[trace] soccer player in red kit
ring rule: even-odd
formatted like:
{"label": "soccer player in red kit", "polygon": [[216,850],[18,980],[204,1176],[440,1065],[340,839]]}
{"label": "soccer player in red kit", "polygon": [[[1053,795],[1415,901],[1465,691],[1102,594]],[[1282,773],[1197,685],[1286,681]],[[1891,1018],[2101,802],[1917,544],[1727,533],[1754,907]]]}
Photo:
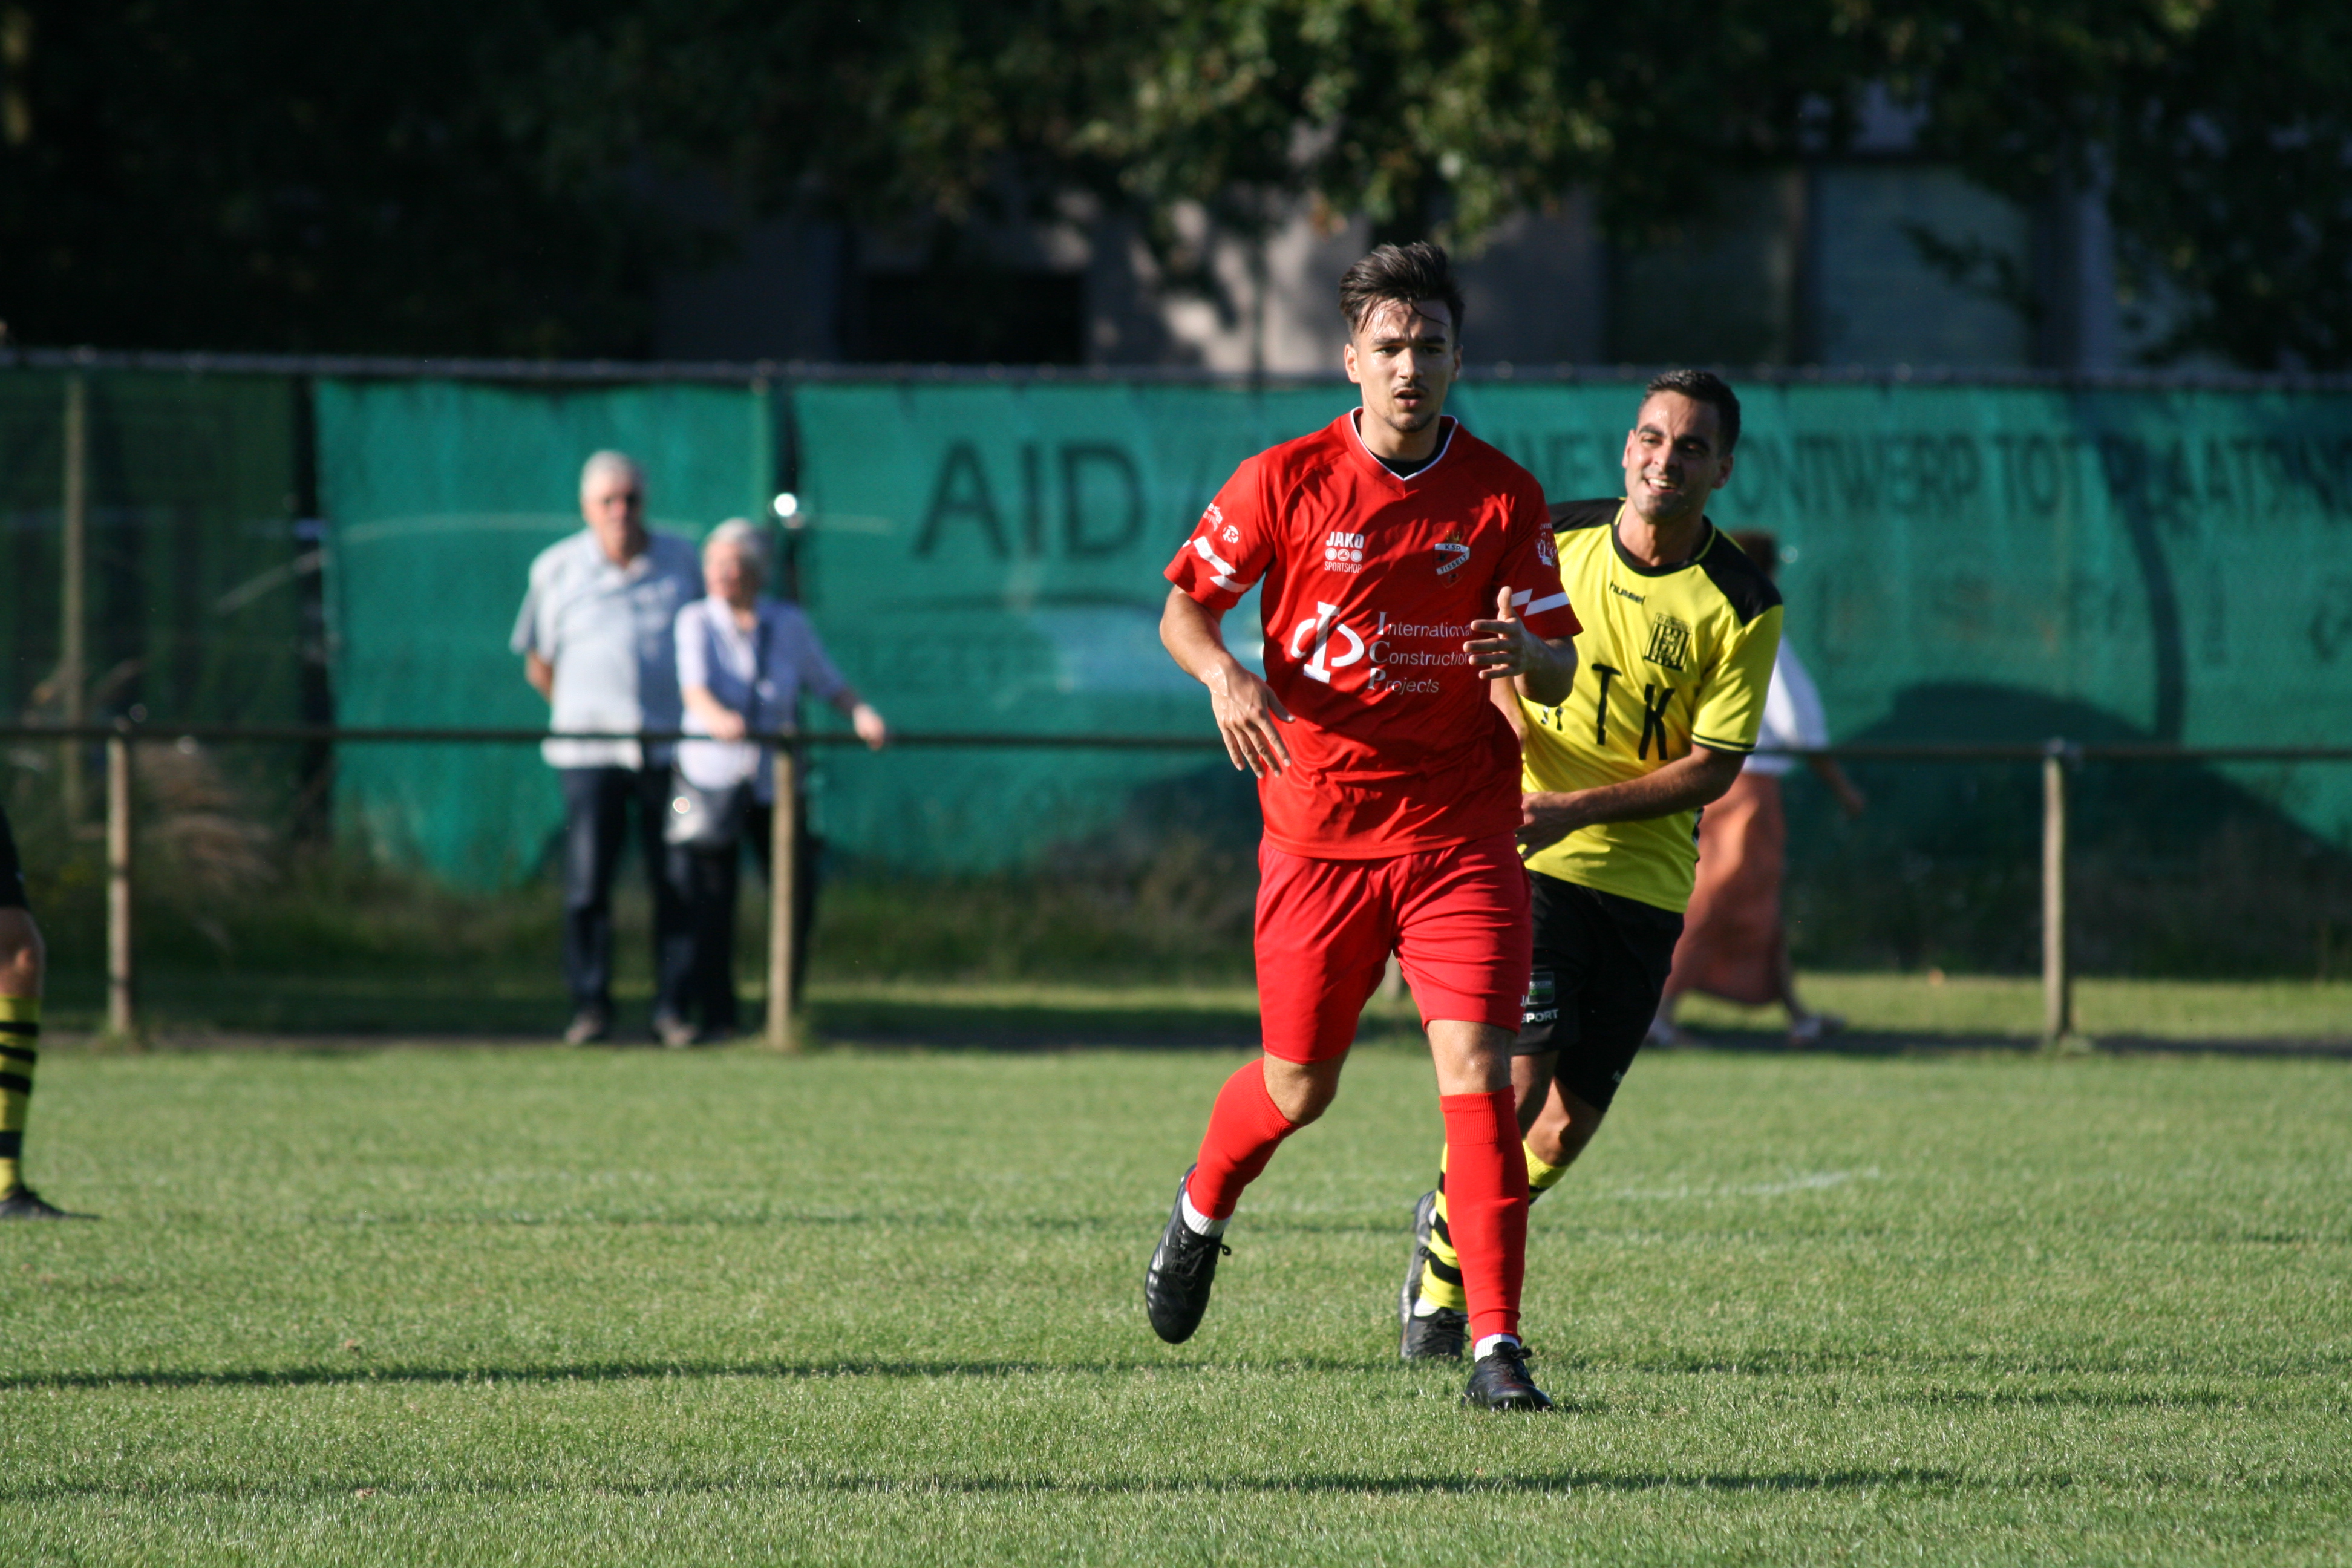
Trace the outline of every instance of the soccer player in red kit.
{"label": "soccer player in red kit", "polygon": [[[1509,1070],[1530,959],[1529,891],[1512,838],[1520,820],[1518,741],[1487,688],[1507,679],[1539,701],[1563,701],[1573,679],[1576,620],[1561,587],[1544,498],[1533,477],[1441,413],[1460,363],[1461,296],[1443,249],[1421,244],[1378,247],[1344,275],[1339,300],[1350,329],[1343,361],[1363,403],[1322,430],[1254,456],[1227,481],[1171,565],[1161,638],[1179,665],[1204,684],[1232,761],[1257,775],[1265,824],[1255,937],[1265,1053],[1225,1082],[1146,1277],[1151,1326],[1171,1344],[1190,1337],[1205,1311],[1228,1218],[1282,1141],[1329,1105],[1361,1010],[1394,952],[1415,996],[1433,1052],[1446,1134],[1449,1198],[1477,1356],[1465,1403],[1489,1408],[1547,1409],[1517,1336],[1528,1194]],[[1253,676],[1223,646],[1222,616],[1261,582],[1266,678]]]}

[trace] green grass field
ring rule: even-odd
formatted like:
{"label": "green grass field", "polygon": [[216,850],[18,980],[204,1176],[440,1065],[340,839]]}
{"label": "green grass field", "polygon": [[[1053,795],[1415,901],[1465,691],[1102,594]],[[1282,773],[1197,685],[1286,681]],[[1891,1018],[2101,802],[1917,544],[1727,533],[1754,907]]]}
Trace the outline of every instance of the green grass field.
{"label": "green grass field", "polygon": [[1456,1408],[1460,1373],[1396,1363],[1392,1311],[1409,1203],[1428,1182],[1439,1136],[1426,1059],[1403,1047],[1364,1047],[1332,1116],[1292,1142],[1245,1203],[1209,1321],[1191,1345],[1160,1347],[1141,1321],[1139,1272],[1231,1051],[665,1053],[535,1049],[48,1053],[35,1119],[34,1180],[105,1222],[0,1231],[0,1554],[12,1563],[1307,1562],[1322,1563],[2344,1563],[2352,1550],[2352,1068],[2334,1060],[1675,1051],[1643,1060],[1587,1163],[1535,1210],[1528,1328],[1559,1415],[1483,1418]]}

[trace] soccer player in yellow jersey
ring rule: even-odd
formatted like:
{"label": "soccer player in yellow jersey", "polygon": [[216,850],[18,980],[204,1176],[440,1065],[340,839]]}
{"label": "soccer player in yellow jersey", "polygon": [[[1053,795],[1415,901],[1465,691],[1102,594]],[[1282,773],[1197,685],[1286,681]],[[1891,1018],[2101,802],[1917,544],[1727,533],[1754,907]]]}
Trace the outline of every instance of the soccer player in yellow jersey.
{"label": "soccer player in yellow jersey", "polygon": [[29,909],[18,852],[5,810],[0,808],[0,1219],[89,1219],[96,1216],[70,1213],[47,1203],[22,1179],[23,1142],[38,1051],[46,951],[40,931]]}
{"label": "soccer player in yellow jersey", "polygon": [[[1532,1193],[1554,1185],[1595,1134],[1655,1015],[1694,884],[1697,812],[1729,790],[1756,741],[1781,631],[1780,599],[1768,576],[1705,516],[1708,498],[1730,479],[1739,427],[1739,402],[1723,380],[1704,371],[1675,370],[1650,382],[1623,452],[1625,496],[1551,508],[1561,579],[1584,628],[1575,636],[1579,676],[1566,701],[1544,706],[1520,689],[1504,700],[1522,737],[1522,852],[1533,888],[1534,961],[1512,1066]],[[1465,1330],[1458,1262],[1447,1229],[1444,1171],[1416,1207],[1412,1258],[1400,1301],[1403,1358],[1460,1357]]]}

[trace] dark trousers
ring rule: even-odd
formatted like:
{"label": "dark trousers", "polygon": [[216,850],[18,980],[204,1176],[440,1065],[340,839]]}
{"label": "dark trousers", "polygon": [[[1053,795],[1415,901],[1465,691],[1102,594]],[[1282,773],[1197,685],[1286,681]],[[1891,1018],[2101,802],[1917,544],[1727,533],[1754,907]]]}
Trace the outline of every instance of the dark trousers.
{"label": "dark trousers", "polygon": [[[671,847],[667,853],[667,877],[685,916],[681,930],[663,950],[658,1011],[698,1023],[707,1032],[730,1032],[740,1027],[740,1007],[734,985],[734,943],[742,854],[748,846],[764,880],[772,877],[772,808],[754,805],[747,814],[741,843],[722,848]],[[793,917],[796,938],[791,985],[793,1001],[800,998],[807,961],[816,894],[816,855],[803,818],[798,824]]]}
{"label": "dark trousers", "polygon": [[666,875],[663,831],[670,794],[670,771],[667,764],[641,769],[602,767],[559,770],[566,807],[562,951],[566,979],[575,1008],[610,1008],[613,965],[612,889],[634,815],[635,835],[652,893],[656,963],[685,923],[682,907]]}

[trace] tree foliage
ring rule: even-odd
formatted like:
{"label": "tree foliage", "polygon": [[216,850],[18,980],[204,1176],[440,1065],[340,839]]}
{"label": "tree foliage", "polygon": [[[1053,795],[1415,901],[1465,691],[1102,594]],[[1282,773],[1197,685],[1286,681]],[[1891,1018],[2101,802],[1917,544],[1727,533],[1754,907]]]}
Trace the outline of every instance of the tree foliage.
{"label": "tree foliage", "polygon": [[2030,204],[2061,184],[2104,194],[2127,278],[2172,325],[2155,358],[2203,352],[2253,369],[2352,367],[2352,9],[2289,0],[2076,0],[2040,6],[2002,0],[1937,0],[1869,16],[1863,24],[1885,39],[1885,79],[1928,110],[1927,145],[1991,188]]}
{"label": "tree foliage", "polygon": [[446,352],[626,353],[644,346],[652,273],[742,215],[793,210],[950,234],[986,215],[1044,209],[1077,193],[1134,216],[1166,255],[1181,261],[1187,210],[1246,228],[1303,196],[1373,219],[1376,231],[1473,241],[1512,214],[1583,190],[1612,237],[1670,239],[1727,176],[1838,149],[1873,83],[1922,108],[1927,148],[2023,203],[2066,184],[2104,192],[2134,278],[2173,309],[2168,353],[2215,352],[2250,367],[2352,365],[2352,12],[2291,0],[1664,0],[1638,7],[1557,0],[446,0],[328,11],[272,0],[0,0],[8,105],[0,117],[0,306],[22,337],[151,344]]}

